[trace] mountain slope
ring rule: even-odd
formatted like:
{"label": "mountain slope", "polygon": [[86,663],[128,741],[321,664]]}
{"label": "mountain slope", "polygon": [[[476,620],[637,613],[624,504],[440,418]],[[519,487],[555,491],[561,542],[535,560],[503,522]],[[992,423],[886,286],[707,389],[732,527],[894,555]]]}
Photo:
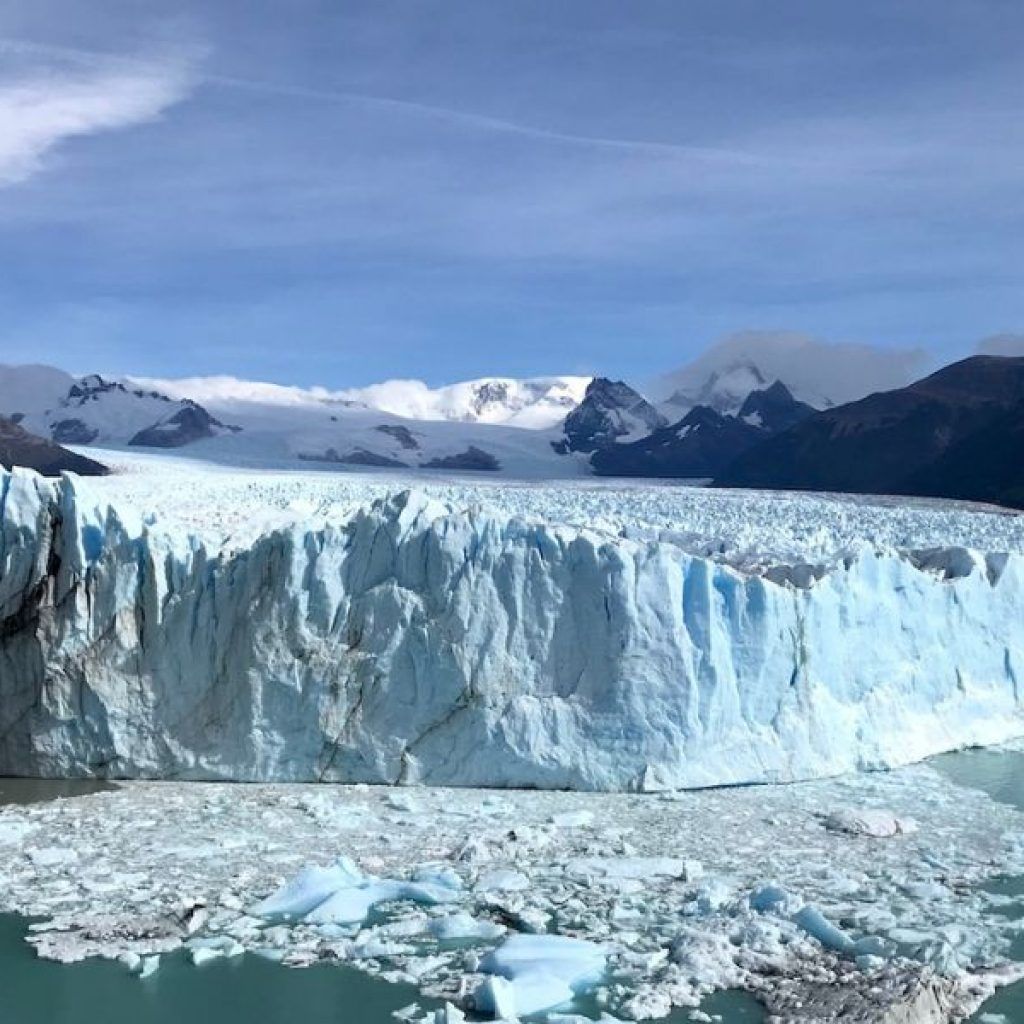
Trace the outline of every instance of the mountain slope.
{"label": "mountain slope", "polygon": [[1024,358],[975,356],[947,367],[907,387],[885,392],[821,413],[744,453],[715,480],[718,485],[950,497],[996,501],[1023,506],[1024,466],[1019,442],[1024,416]]}
{"label": "mountain slope", "polygon": [[791,427],[814,414],[816,410],[810,405],[795,399],[790,390],[781,381],[777,380],[765,389],[750,392],[735,415],[744,423],[761,428],[771,433],[778,433]]}
{"label": "mountain slope", "polygon": [[379,411],[411,420],[495,424],[532,429],[546,429],[557,425],[567,413],[581,402],[591,377],[563,376],[530,378],[488,377],[432,388],[419,380],[391,380],[369,386],[331,391],[324,388],[305,388],[247,381],[222,376],[165,380],[153,378],[131,378],[136,385],[179,398],[189,398],[209,408],[253,404],[322,407],[326,405]]}
{"label": "mountain slope", "polygon": [[52,367],[2,365],[0,369],[0,414],[20,423],[33,433],[61,444],[106,444],[163,447],[177,447],[235,430],[189,399],[175,399],[156,390],[142,388],[125,381],[108,379],[96,374],[75,378]]}
{"label": "mountain slope", "polygon": [[76,454],[46,439],[33,435],[9,419],[0,416],[0,466],[7,470],[15,466],[30,468],[45,476],[57,476],[64,472],[73,472],[83,476],[105,475],[109,471],[99,463]]}
{"label": "mountain slope", "polygon": [[639,437],[665,426],[665,418],[641,394],[623,382],[597,376],[588,385],[583,400],[565,419],[562,429],[564,439],[556,443],[556,450],[563,452],[592,452],[625,438]]}
{"label": "mountain slope", "polygon": [[597,475],[684,478],[710,478],[740,453],[757,444],[763,437],[763,431],[734,417],[723,415],[708,407],[697,406],[677,423],[654,431],[646,437],[628,444],[615,444],[595,452],[591,461]]}
{"label": "mountain slope", "polygon": [[724,414],[708,406],[695,406],[680,420],[632,443],[612,444],[593,453],[591,463],[597,475],[681,478],[711,478],[723,471],[740,455],[776,432],[787,429],[815,412],[811,407],[795,399],[783,383],[776,381],[770,387],[749,393],[735,415]]}

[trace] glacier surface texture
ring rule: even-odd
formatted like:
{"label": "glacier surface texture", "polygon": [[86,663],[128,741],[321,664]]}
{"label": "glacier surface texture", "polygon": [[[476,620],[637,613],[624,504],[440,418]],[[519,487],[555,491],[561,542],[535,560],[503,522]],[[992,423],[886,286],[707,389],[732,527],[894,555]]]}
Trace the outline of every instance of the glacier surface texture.
{"label": "glacier surface texture", "polygon": [[670,533],[646,537],[517,517],[498,507],[454,506],[417,491],[391,494],[322,521],[296,519],[231,546],[96,498],[103,493],[69,476],[54,483],[17,470],[0,478],[0,774],[392,783],[630,790],[792,780],[903,763],[968,744],[1000,742],[1024,732],[1019,682],[1024,676],[1024,555],[953,547],[924,550],[856,543],[815,564],[739,567]]}

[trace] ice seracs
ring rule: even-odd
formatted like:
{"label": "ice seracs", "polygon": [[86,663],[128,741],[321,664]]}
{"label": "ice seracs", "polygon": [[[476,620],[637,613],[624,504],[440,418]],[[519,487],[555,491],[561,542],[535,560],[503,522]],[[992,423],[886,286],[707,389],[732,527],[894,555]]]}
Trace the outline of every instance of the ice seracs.
{"label": "ice seracs", "polygon": [[1018,686],[1024,647],[1024,558],[1014,551],[946,561],[862,542],[834,554],[812,572],[747,567],[707,552],[707,539],[669,531],[638,536],[522,518],[493,507],[460,507],[423,493],[405,491],[313,521],[298,515],[225,547],[144,517],[130,504],[103,503],[105,480],[48,482],[18,471],[2,477],[0,564],[0,771],[22,774],[304,780],[651,790],[798,779],[899,764],[962,745],[998,742],[1024,733]]}

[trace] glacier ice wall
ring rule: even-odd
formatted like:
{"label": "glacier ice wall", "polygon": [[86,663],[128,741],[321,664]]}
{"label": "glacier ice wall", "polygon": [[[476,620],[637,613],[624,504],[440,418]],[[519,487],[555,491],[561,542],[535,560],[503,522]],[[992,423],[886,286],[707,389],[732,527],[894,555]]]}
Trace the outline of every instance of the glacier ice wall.
{"label": "glacier ice wall", "polygon": [[666,542],[639,542],[477,510],[456,511],[410,492],[315,529],[297,525],[264,534],[241,549],[209,548],[196,536],[148,524],[130,509],[90,508],[71,477],[54,483],[17,470],[0,476],[0,774],[348,781],[624,789],[790,780],[903,763],[958,746],[1001,741],[1024,733],[1019,679],[1024,675],[1024,555],[981,555],[965,549],[885,553],[863,547],[823,571],[779,568],[765,575],[749,575]]}

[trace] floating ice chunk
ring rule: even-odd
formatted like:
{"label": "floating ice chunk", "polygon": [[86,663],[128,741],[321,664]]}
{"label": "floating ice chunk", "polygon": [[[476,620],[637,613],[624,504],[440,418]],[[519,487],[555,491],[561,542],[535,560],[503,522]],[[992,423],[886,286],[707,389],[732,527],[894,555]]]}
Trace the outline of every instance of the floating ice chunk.
{"label": "floating ice chunk", "polygon": [[411,876],[413,881],[431,886],[435,886],[457,892],[462,889],[462,881],[456,872],[448,865],[426,864],[416,868]]}
{"label": "floating ice chunk", "polygon": [[385,802],[392,809],[404,812],[415,813],[421,809],[419,804],[411,794],[405,793],[389,793]]}
{"label": "floating ice chunk", "polygon": [[450,1003],[446,1003],[442,1008],[437,1009],[434,1013],[433,1020],[434,1024],[463,1024],[466,1020],[465,1014],[459,1009]]}
{"label": "floating ice chunk", "polygon": [[862,808],[856,809],[847,808],[832,812],[825,818],[825,827],[831,831],[876,838],[884,838],[900,835],[908,835],[917,831],[917,824],[911,819],[898,817],[888,810]]}
{"label": "floating ice chunk", "polygon": [[516,993],[512,981],[500,976],[492,976],[484,979],[474,994],[473,1001],[474,1007],[479,1013],[489,1015],[496,1020],[514,1020],[517,1015]]}
{"label": "floating ice chunk", "polygon": [[576,995],[597,984],[606,968],[606,952],[603,947],[590,941],[555,935],[515,935],[481,959],[480,970],[493,976],[486,979],[474,995],[475,1009],[499,1019],[532,1014],[566,1004]]}
{"label": "floating ice chunk", "polygon": [[29,850],[28,857],[36,867],[50,867],[74,863],[78,861],[78,855],[75,850],[65,847],[58,846]]}
{"label": "floating ice chunk", "polygon": [[138,973],[139,979],[145,979],[156,973],[160,965],[160,955],[153,955],[142,958],[141,968]]}
{"label": "floating ice chunk", "polygon": [[132,951],[127,951],[118,956],[118,962],[128,969],[129,973],[136,974],[141,970],[142,964],[142,958],[139,954]]}
{"label": "floating ice chunk", "polygon": [[832,923],[815,907],[809,905],[804,907],[794,915],[793,922],[810,936],[818,941],[827,948],[842,953],[852,953],[855,948],[855,942],[846,933]]}
{"label": "floating ice chunk", "polygon": [[728,883],[719,878],[711,878],[704,882],[698,890],[695,902],[697,912],[701,914],[709,914],[714,913],[723,908],[729,901],[733,894],[733,889]]}
{"label": "floating ice chunk", "polygon": [[786,890],[780,886],[772,884],[765,884],[752,891],[748,900],[751,909],[759,913],[785,913],[793,907],[794,897]]}
{"label": "floating ice chunk", "polygon": [[475,888],[480,891],[521,891],[528,888],[530,884],[528,877],[523,873],[510,869],[495,869],[482,874],[477,881]]}
{"label": "floating ice chunk", "polygon": [[19,843],[25,839],[30,833],[36,830],[37,826],[29,822],[13,821],[0,821],[0,845]]}
{"label": "floating ice chunk", "polygon": [[435,919],[430,923],[429,930],[435,937],[441,940],[476,939],[493,939],[502,936],[506,931],[505,927],[494,922],[476,919],[467,913],[462,912]]}
{"label": "floating ice chunk", "polygon": [[211,936],[213,937],[195,938],[191,939],[186,943],[192,963],[197,966],[217,958],[224,957],[232,958],[243,954],[245,950],[241,944],[230,936]]}
{"label": "floating ice chunk", "polygon": [[566,863],[566,873],[576,876],[595,876],[613,879],[643,879],[651,877],[689,877],[687,864],[692,864],[699,868],[699,863],[695,861],[688,862],[678,858],[664,857],[586,857],[572,859]]}
{"label": "floating ice chunk", "polygon": [[577,810],[552,814],[549,819],[550,823],[559,827],[583,827],[592,825],[594,820],[594,816],[593,812],[585,810]]}
{"label": "floating ice chunk", "polygon": [[208,962],[222,957],[225,955],[223,950],[207,947],[201,947],[190,950],[190,954],[191,962],[196,966],[201,966]]}
{"label": "floating ice chunk", "polygon": [[408,882],[363,875],[350,859],[342,858],[330,868],[307,867],[276,893],[253,908],[252,913],[263,918],[296,917],[313,924],[326,925],[356,924],[364,921],[372,906],[392,900],[409,900],[429,905],[451,902],[460,898],[461,883],[457,875],[442,868],[425,867],[418,870],[417,876],[425,880]]}
{"label": "floating ice chunk", "polygon": [[693,859],[685,859],[683,867],[683,875],[688,882],[693,882],[701,879],[704,875],[704,869],[703,865],[700,861]]}
{"label": "floating ice chunk", "polygon": [[308,866],[271,896],[252,907],[252,913],[259,917],[302,917],[318,907],[339,890],[356,884],[362,880],[362,875],[349,859],[343,857],[330,867]]}

